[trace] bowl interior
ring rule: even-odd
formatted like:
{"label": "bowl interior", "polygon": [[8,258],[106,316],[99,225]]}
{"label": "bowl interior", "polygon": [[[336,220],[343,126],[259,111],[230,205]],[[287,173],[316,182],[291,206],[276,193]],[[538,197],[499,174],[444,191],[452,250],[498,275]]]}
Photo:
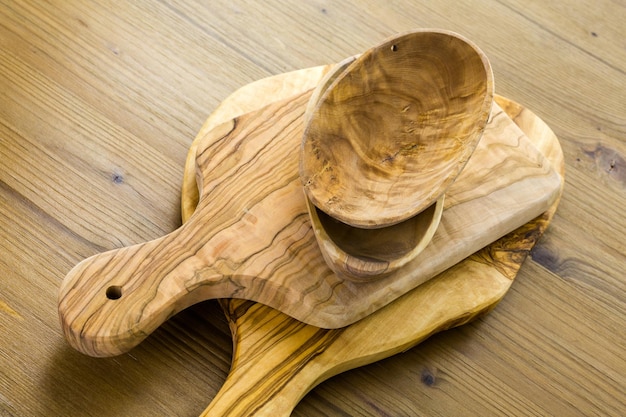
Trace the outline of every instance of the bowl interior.
{"label": "bowl interior", "polygon": [[388,40],[364,53],[333,78],[310,113],[302,142],[300,172],[307,196],[320,209],[331,217],[349,225],[364,228],[387,227],[411,217],[434,203],[458,175],[471,155],[483,132],[489,115],[493,94],[492,72],[487,59],[477,47],[459,35],[443,31],[414,31]]}

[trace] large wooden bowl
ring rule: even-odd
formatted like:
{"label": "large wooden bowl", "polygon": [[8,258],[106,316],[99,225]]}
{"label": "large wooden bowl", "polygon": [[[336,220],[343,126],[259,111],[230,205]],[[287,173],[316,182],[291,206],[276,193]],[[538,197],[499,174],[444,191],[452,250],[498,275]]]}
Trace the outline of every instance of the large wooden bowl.
{"label": "large wooden bowl", "polygon": [[368,228],[386,227],[407,219],[431,205],[441,196],[462,170],[481,137],[489,116],[493,97],[493,76],[489,62],[483,53],[470,41],[452,32],[436,30],[417,30],[391,38],[361,55],[333,80],[310,115],[303,139],[300,158],[300,174],[308,197],[314,205],[333,218],[355,227]]}
{"label": "large wooden bowl", "polygon": [[[436,202],[411,218],[390,226],[373,229],[355,227],[336,220],[319,209],[305,196],[307,207],[315,236],[325,261],[336,274],[354,281],[365,282],[377,279],[402,267],[417,256],[431,240],[440,222],[444,204],[444,194]],[[308,124],[321,98],[329,87],[358,56],[354,56],[343,60],[324,76],[312,94],[305,112],[305,124]]]}

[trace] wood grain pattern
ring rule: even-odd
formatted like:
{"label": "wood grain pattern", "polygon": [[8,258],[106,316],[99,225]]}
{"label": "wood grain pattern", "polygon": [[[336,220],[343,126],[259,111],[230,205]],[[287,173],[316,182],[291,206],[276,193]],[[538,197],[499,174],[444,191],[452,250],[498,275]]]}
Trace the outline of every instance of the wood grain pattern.
{"label": "wood grain pattern", "polygon": [[624,86],[626,82],[625,6],[614,0],[548,2],[511,0],[461,2],[448,0],[307,2],[220,0],[190,0],[114,2],[0,0],[0,300],[8,307],[0,309],[0,415],[13,417],[97,415],[103,417],[198,416],[222,386],[229,370],[232,348],[230,330],[217,302],[202,302],[171,318],[131,352],[116,357],[93,359],[69,348],[58,325],[57,296],[61,280],[76,263],[92,254],[158,238],[180,226],[180,190],[186,153],[207,116],[236,88],[274,74],[342,60],[397,32],[420,27],[442,27],[461,33],[479,44],[493,65],[497,91],[533,110],[555,131],[563,148],[566,167],[566,187],[554,220],[524,263],[506,297],[486,317],[436,335],[400,355],[337,375],[314,388],[295,406],[293,417],[358,416],[597,416],[622,417],[626,404],[626,335],[622,330],[626,321],[626,216],[626,143]]}
{"label": "wood grain pattern", "polygon": [[493,94],[493,75],[488,59],[472,42],[452,32],[420,29],[395,36],[367,50],[338,75],[323,93],[307,120],[300,156],[300,173],[307,196],[315,206],[333,218],[354,227],[375,228],[390,226],[408,219],[434,203],[447,189],[464,167],[481,137],[489,116]]}
{"label": "wood grain pattern", "polygon": [[[264,97],[270,94],[275,102],[293,97],[293,91],[305,91],[315,89],[319,80],[327,75],[333,65],[323,65],[302,70],[298,70],[275,75],[270,79],[264,78],[237,88],[237,100],[223,100],[204,122],[196,137],[203,137],[220,124],[227,122],[224,118],[218,116],[225,114],[242,115],[258,108],[256,104],[260,96]],[[195,211],[199,200],[199,195],[197,183],[195,179],[197,170],[195,162],[197,151],[198,141],[194,139],[187,154],[187,158],[193,156],[193,162],[187,161],[184,168],[182,186],[182,192],[186,197],[181,200],[181,216],[185,219]]]}
{"label": "wood grain pattern", "polygon": [[[307,325],[264,305],[248,301],[229,299],[221,300],[233,334],[233,360],[230,372],[222,388],[202,415],[209,416],[288,416],[303,396],[316,385],[336,374],[352,368],[376,361],[407,349],[439,331],[466,323],[487,312],[505,295],[525,258],[547,227],[556,210],[558,199],[546,213],[480,251],[361,321],[341,329],[326,330]],[[496,97],[497,101],[556,169],[561,179],[560,196],[564,182],[564,162],[559,142],[547,125],[524,107],[502,97]],[[249,111],[262,106],[268,96],[250,96],[237,91],[227,98],[224,107],[218,109],[209,117],[212,123],[229,119],[237,114],[222,110],[237,107]],[[288,74],[293,78],[314,77],[321,72],[314,68]],[[269,78],[256,83],[279,88],[284,80]],[[196,152],[193,147],[188,154],[187,167],[195,165]],[[192,218],[193,211],[183,211],[183,221]],[[185,181],[194,184],[194,177],[186,176]],[[185,183],[183,190],[194,188]],[[188,198],[183,191],[182,200]]]}
{"label": "wood grain pattern", "polygon": [[242,298],[264,303],[309,324],[327,328],[342,327],[363,318],[546,210],[557,197],[560,181],[556,172],[519,129],[495,105],[488,131],[458,181],[451,186],[441,223],[430,245],[404,267],[371,282],[357,283],[332,272],[323,260],[313,235],[297,172],[297,150],[310,91],[236,118],[210,131],[198,144],[196,161],[200,198],[195,215],[179,229],[159,239],[93,256],[76,265],[64,279],[59,294],[59,312],[64,333],[71,345],[82,352],[95,356],[110,356],[128,351],[174,314],[200,301],[215,298]]}

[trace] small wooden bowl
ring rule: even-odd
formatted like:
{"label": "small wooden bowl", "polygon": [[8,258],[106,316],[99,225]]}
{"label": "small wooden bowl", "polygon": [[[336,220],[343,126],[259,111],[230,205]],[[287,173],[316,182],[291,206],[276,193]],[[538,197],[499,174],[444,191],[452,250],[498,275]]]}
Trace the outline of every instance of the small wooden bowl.
{"label": "small wooden bowl", "polygon": [[361,228],[379,228],[394,225],[412,217],[437,201],[462,170],[481,137],[489,116],[493,97],[493,76],[489,61],[473,43],[455,33],[438,30],[418,30],[396,36],[365,52],[332,80],[309,117],[301,148],[300,173],[307,196],[314,205],[333,218],[349,225]]}
{"label": "small wooden bowl", "polygon": [[312,227],[325,262],[337,275],[356,282],[369,282],[383,277],[397,270],[415,258],[429,244],[437,229],[442,215],[444,203],[443,194],[435,203],[411,218],[397,224],[383,228],[373,229],[357,228],[338,221],[317,208],[310,200],[306,197],[307,206],[311,219]]}

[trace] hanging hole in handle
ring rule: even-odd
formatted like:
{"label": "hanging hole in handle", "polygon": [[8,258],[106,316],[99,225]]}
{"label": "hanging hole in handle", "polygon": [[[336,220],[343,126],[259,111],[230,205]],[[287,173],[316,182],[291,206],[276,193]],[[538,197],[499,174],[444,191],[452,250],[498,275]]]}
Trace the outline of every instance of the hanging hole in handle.
{"label": "hanging hole in handle", "polygon": [[392,44],[390,49],[394,52],[398,50],[398,48],[396,44]]}
{"label": "hanging hole in handle", "polygon": [[106,293],[106,297],[111,300],[116,300],[122,297],[122,287],[120,286],[111,286],[107,288]]}

